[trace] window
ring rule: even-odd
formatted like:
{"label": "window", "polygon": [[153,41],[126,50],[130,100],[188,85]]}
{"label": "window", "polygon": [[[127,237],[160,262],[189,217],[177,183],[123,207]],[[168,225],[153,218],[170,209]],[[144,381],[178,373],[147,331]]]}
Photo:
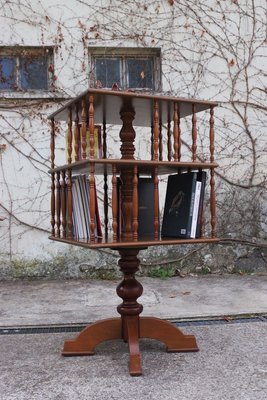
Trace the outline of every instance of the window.
{"label": "window", "polygon": [[92,87],[97,83],[104,88],[111,88],[115,82],[120,88],[124,88],[148,90],[160,90],[161,85],[160,74],[160,49],[117,48],[90,48],[90,79]]}
{"label": "window", "polygon": [[53,78],[53,66],[52,49],[48,48],[0,48],[0,90],[15,91],[46,91],[51,89]]}

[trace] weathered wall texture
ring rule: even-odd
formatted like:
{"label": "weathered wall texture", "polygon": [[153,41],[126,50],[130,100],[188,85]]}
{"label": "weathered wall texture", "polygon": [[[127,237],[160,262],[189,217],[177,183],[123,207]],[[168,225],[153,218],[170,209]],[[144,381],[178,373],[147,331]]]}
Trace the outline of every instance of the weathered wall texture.
{"label": "weathered wall texture", "polygon": [[1,260],[0,275],[6,277],[63,276],[67,277],[92,276],[92,271],[99,270],[103,277],[110,277],[110,271],[116,264],[116,255],[101,251],[90,251],[61,245],[48,241],[49,221],[49,131],[47,116],[69,97],[79,93],[89,86],[90,66],[88,60],[88,50],[91,46],[152,47],[161,48],[162,66],[162,88],[176,95],[218,101],[221,105],[216,110],[216,158],[220,165],[217,176],[218,222],[218,232],[223,241],[219,246],[198,248],[184,247],[150,249],[142,254],[142,272],[152,263],[182,274],[190,271],[264,271],[267,267],[266,243],[267,231],[267,186],[266,80],[266,2],[261,0],[187,0],[173,1],[104,0],[100,1],[62,0],[1,0],[0,19],[1,23],[0,46],[52,46],[54,50],[54,91],[47,94],[29,96],[22,92],[1,94],[0,113],[0,145],[7,145],[0,155],[0,254]]}

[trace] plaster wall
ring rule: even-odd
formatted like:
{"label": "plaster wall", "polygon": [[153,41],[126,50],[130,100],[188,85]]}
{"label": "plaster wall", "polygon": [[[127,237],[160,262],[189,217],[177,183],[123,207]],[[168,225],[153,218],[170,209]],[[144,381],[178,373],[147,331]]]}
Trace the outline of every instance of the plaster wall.
{"label": "plaster wall", "polygon": [[[64,257],[61,268],[74,271],[78,259],[97,258],[98,265],[112,265],[117,262],[113,255],[80,250],[50,242],[47,237],[49,233],[50,182],[48,177],[50,137],[47,115],[56,110],[67,99],[80,93],[89,86],[90,66],[88,54],[90,47],[144,47],[161,49],[162,89],[181,97],[193,97],[218,101],[220,105],[215,114],[216,132],[216,158],[220,165],[217,178],[218,220],[218,230],[220,238],[259,245],[259,249],[265,249],[267,232],[266,164],[267,160],[266,119],[266,4],[261,0],[217,1],[153,1],[149,2],[132,0],[126,2],[122,0],[83,1],[17,0],[11,2],[2,0],[1,17],[0,46],[51,46],[54,50],[54,92],[43,93],[2,92],[0,102],[0,144],[6,144],[6,149],[0,153],[0,256],[5,269],[5,276],[12,275],[13,262],[49,262],[52,269],[59,257]],[[171,257],[173,249],[150,249],[144,257]],[[250,252],[250,247],[244,252],[233,252],[233,263]],[[64,159],[64,138],[58,135],[60,157]],[[119,148],[118,141],[112,139],[111,147],[115,154]],[[184,140],[190,133],[185,122],[182,132]],[[175,249],[183,259],[188,250]],[[199,125],[199,130],[205,137],[205,123]],[[220,265],[219,256],[212,261]],[[237,242],[230,242],[231,248],[235,248]],[[147,146],[137,148],[144,152]],[[163,206],[164,194],[160,201]]]}

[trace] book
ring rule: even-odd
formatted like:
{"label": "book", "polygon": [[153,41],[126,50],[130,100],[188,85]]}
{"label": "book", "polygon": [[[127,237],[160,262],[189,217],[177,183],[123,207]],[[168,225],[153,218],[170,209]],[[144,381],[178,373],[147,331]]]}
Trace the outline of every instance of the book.
{"label": "book", "polygon": [[202,182],[199,180],[197,180],[196,183],[195,192],[193,209],[192,222],[191,227],[190,238],[196,238],[196,231],[198,218],[199,208],[200,198]]}
{"label": "book", "polygon": [[[73,236],[79,239],[90,239],[90,222],[91,222],[89,206],[90,206],[89,189],[89,184],[88,179],[86,175],[78,175],[73,177],[72,186],[72,204],[73,212],[72,216],[73,230]],[[102,231],[100,219],[99,212],[97,197],[95,187],[95,222],[96,226],[95,231],[95,237],[102,237]]]}
{"label": "book", "polygon": [[[103,149],[101,135],[101,126],[99,125],[95,125],[94,128],[94,158],[98,159],[99,158],[103,158]],[[79,130],[80,130],[79,134],[78,145],[78,160],[79,162],[82,158],[82,128],[80,124],[79,126]],[[75,126],[73,126],[72,135],[72,147],[71,162],[75,162],[75,150],[76,140],[74,132],[75,132]],[[86,133],[86,158],[90,158],[90,133],[89,128],[87,128]],[[66,131],[65,139],[66,143],[66,148],[65,146],[66,152],[66,163],[68,163],[68,131]]]}
{"label": "book", "polygon": [[154,239],[154,183],[152,178],[144,178],[142,177],[138,179],[138,237],[141,238]]}
{"label": "book", "polygon": [[201,171],[198,173],[198,177],[197,179],[201,181],[201,186],[200,199],[198,213],[197,223],[196,234],[196,238],[200,237],[201,235],[201,229],[203,217],[204,202],[205,192],[206,183],[207,175],[206,171]]}
{"label": "book", "polygon": [[187,172],[168,176],[168,180],[167,187],[164,210],[162,228],[161,233],[162,237],[186,238],[190,238],[191,232],[195,198],[197,176],[197,172]]}

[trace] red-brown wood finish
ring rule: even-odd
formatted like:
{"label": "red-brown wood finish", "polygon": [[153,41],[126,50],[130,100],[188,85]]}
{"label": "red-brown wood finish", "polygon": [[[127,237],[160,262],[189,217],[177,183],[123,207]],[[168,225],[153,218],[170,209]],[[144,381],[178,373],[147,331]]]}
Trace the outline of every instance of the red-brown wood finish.
{"label": "red-brown wood finish", "polygon": [[177,102],[174,102],[173,105],[173,110],[174,108],[173,115],[173,127],[174,145],[174,161],[179,161],[179,132],[178,123],[179,119],[178,112],[178,106]]}
{"label": "red-brown wood finish", "polygon": [[60,219],[61,211],[61,195],[60,190],[61,192],[60,181],[60,172],[57,172],[56,175],[56,227],[57,227],[56,231],[56,235],[59,239],[60,238],[60,234],[61,218]]}
{"label": "red-brown wood finish", "polygon": [[90,158],[93,159],[94,159],[94,108],[93,101],[94,103],[94,98],[91,94],[89,97],[89,124],[90,142],[89,140],[90,148]]}
{"label": "red-brown wood finish", "polygon": [[[126,168],[121,171],[120,177],[122,182],[121,193],[121,215],[122,213],[121,235],[122,239],[132,241],[133,239],[133,231],[132,227],[133,213],[133,188],[132,184],[133,180],[133,168]],[[120,112],[121,119],[123,124],[120,132],[121,146],[121,159],[124,160],[134,159],[135,146],[134,145],[135,136],[135,132],[132,125],[135,115],[133,108],[130,102],[125,102]]]}
{"label": "red-brown wood finish", "polygon": [[75,125],[74,129],[75,145],[74,149],[75,151],[75,161],[77,161],[79,160],[80,144],[81,146],[80,133],[79,116],[79,107],[78,103],[76,103],[75,108]]}
{"label": "red-brown wood finish", "polygon": [[172,157],[172,147],[171,134],[172,136],[171,130],[171,126],[170,109],[168,112],[167,133],[167,157],[168,161],[171,161]]}
{"label": "red-brown wood finish", "polygon": [[95,168],[94,167],[94,163],[90,163],[89,187],[89,201],[90,221],[90,242],[95,242],[96,216],[96,192],[95,179],[94,172]]}
{"label": "red-brown wood finish", "polygon": [[87,121],[86,103],[86,99],[84,96],[82,99],[81,122],[81,128],[82,132],[81,145],[81,158],[84,159],[86,158],[86,139]]}
{"label": "red-brown wood finish", "polygon": [[72,130],[72,109],[73,108],[69,107],[68,112],[68,150],[67,148],[68,156],[68,164],[71,164],[72,160],[72,143],[73,139]]}
{"label": "red-brown wood finish", "polygon": [[[167,138],[167,161],[163,161],[163,149],[162,98],[158,96],[140,95],[144,98],[151,99],[152,120],[151,139],[151,160],[135,160],[135,131],[133,126],[136,114],[133,99],[138,100],[139,95],[135,93],[115,93],[93,89],[79,97],[73,102],[66,105],[68,112],[68,164],[55,168],[55,134],[54,117],[52,117],[51,144],[51,213],[52,239],[63,243],[67,243],[89,248],[110,248],[118,250],[120,255],[119,266],[124,277],[117,288],[117,294],[123,300],[117,309],[121,317],[99,321],[88,326],[73,340],[64,341],[63,356],[82,355],[92,355],[96,346],[105,340],[122,339],[128,343],[129,353],[129,371],[132,376],[142,375],[141,358],[139,344],[140,338],[149,338],[162,341],[169,352],[198,351],[195,336],[185,335],[171,323],[154,317],[139,317],[144,307],[136,301],[142,295],[143,287],[135,278],[140,262],[138,258],[139,250],[154,245],[193,243],[216,243],[215,192],[214,170],[217,165],[214,161],[214,104],[210,104],[210,163],[197,162],[197,140],[196,117],[198,104],[203,106],[204,102],[188,101],[192,111],[192,162],[181,162],[180,109],[187,100],[169,98],[168,103]],[[194,239],[161,239],[159,221],[159,175],[204,168],[210,170],[210,188],[211,236]],[[107,158],[107,138],[105,105],[103,109],[103,159],[94,159],[94,133],[95,115],[96,104],[101,98],[96,96],[104,94],[121,97],[122,103],[119,113],[122,123],[120,132],[121,146],[121,159],[112,160]],[[90,239],[74,240],[72,236],[72,173],[88,173],[89,178]],[[152,176],[154,184],[154,239],[143,239],[138,236],[138,185],[139,173]],[[105,234],[103,239],[95,237],[95,218],[96,214],[95,191],[95,173],[104,176],[104,220]],[[111,174],[112,237],[108,237],[108,191],[107,178]],[[74,133],[75,139],[74,156],[75,162],[71,164],[72,154],[72,109],[75,105]],[[86,160],[86,131],[89,125],[89,159]],[[119,175],[121,180],[120,201],[118,197],[117,180]],[[80,144],[79,110],[81,114],[82,139]],[[81,150],[82,160],[78,162],[78,154]],[[173,119],[173,133],[171,128],[171,114]],[[67,202],[64,194],[67,190]],[[147,118],[151,118],[151,111]],[[171,138],[173,134],[173,145]]]}
{"label": "red-brown wood finish", "polygon": [[68,180],[67,181],[67,199],[68,217],[67,223],[68,229],[67,238],[70,239],[72,239],[72,171],[70,167],[67,171]]}
{"label": "red-brown wood finish", "polygon": [[[104,188],[103,186],[104,192],[103,206],[104,212],[104,227],[105,237],[107,240],[108,236],[108,175],[106,169],[103,173],[104,181]],[[102,126],[103,132],[102,136],[103,140],[103,158],[106,159],[107,157],[107,140],[106,123],[106,119],[104,116]]]}
{"label": "red-brown wood finish", "polygon": [[61,208],[62,230],[62,234],[63,238],[66,238],[66,173],[64,169],[62,172],[62,182],[61,186],[62,190],[61,201]]}
{"label": "red-brown wood finish", "polygon": [[[211,176],[210,181],[210,200],[211,222],[211,237],[216,237],[216,209],[215,188],[215,173],[214,168],[211,168],[210,172]],[[213,162],[214,160],[214,142],[215,138],[214,127],[214,109],[212,106],[210,109],[210,161]]]}
{"label": "red-brown wood finish", "polygon": [[136,241],[138,240],[138,171],[137,166],[134,166],[133,186],[133,219],[132,223],[133,231],[133,240]]}
{"label": "red-brown wood finish", "polygon": [[156,100],[154,100],[154,114],[153,133],[153,159],[154,161],[158,161],[159,159],[159,108],[158,101]]}
{"label": "red-brown wood finish", "polygon": [[[51,235],[55,237],[55,174],[53,171],[51,174]],[[55,157],[55,123],[54,118],[52,118],[51,123],[51,139],[50,143],[51,161],[51,169],[54,169],[55,165],[54,163]]]}
{"label": "red-brown wood finish", "polygon": [[118,200],[117,181],[116,167],[114,164],[112,167],[112,220],[113,238],[113,242],[117,242],[118,222]]}

